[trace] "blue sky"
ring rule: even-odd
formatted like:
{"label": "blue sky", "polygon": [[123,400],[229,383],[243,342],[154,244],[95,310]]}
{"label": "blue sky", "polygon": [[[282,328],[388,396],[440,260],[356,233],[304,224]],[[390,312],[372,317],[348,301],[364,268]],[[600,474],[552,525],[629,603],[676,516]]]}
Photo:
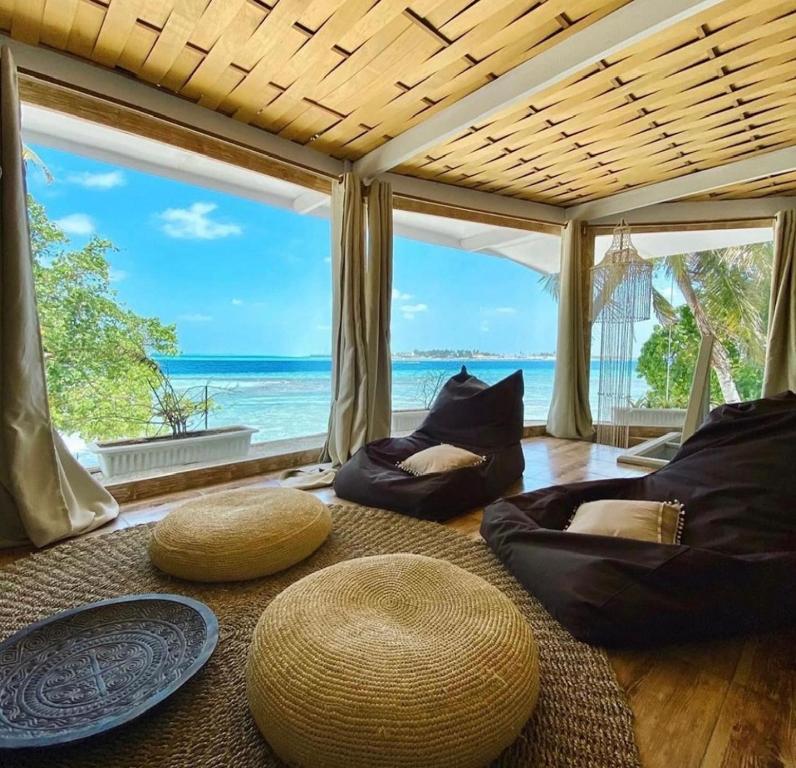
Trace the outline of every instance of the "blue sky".
{"label": "blue sky", "polygon": [[[330,352],[331,286],[328,221],[279,209],[229,195],[34,145],[56,180],[49,185],[35,168],[29,172],[28,188],[79,247],[95,233],[111,240],[119,250],[110,255],[114,285],[120,299],[136,312],[177,324],[180,347],[184,353],[300,356]],[[398,352],[432,348],[463,348],[510,354],[555,351],[556,305],[538,286],[538,273],[508,260],[395,238],[392,349]]]}

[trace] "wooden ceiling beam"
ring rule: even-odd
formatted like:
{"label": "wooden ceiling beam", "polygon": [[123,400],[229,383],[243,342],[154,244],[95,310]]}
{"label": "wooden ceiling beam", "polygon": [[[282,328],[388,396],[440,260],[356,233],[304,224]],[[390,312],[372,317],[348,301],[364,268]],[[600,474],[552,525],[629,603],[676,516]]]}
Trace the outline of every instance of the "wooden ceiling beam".
{"label": "wooden ceiling beam", "polygon": [[788,147],[778,150],[667,180],[566,208],[567,219],[592,220],[708,192],[724,187],[755,180],[776,174],[796,170],[796,147]]}
{"label": "wooden ceiling beam", "polygon": [[365,177],[373,177],[393,168],[464,131],[501,111],[550,88],[564,79],[660,32],[719,4],[721,0],[633,0],[631,2],[506,73],[365,155],[354,163],[355,171]]}

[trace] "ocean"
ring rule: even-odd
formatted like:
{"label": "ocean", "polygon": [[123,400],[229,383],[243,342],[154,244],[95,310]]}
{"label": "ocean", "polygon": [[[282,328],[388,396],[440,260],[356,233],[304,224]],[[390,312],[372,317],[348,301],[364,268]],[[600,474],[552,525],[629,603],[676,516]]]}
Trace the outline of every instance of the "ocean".
{"label": "ocean", "polygon": [[[326,432],[329,413],[331,360],[327,357],[291,358],[184,355],[179,357],[157,359],[179,389],[207,387],[216,407],[208,416],[208,427],[238,424],[256,428],[255,443]],[[438,378],[446,378],[457,373],[463,364],[475,375],[489,383],[495,383],[519,368],[523,371],[525,387],[525,420],[545,421],[552,393],[555,361],[551,359],[499,359],[458,360],[393,359],[393,406],[394,410],[424,407],[424,395]],[[591,363],[591,393],[596,398],[599,363],[595,359]],[[635,378],[632,397],[640,397],[646,389],[644,381]]]}

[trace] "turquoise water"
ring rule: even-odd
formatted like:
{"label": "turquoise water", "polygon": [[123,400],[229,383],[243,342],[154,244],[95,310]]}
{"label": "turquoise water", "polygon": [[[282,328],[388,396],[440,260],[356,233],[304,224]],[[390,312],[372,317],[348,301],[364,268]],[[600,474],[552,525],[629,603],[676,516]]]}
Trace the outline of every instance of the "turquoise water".
{"label": "turquoise water", "polygon": [[[258,429],[253,439],[258,442],[326,432],[330,400],[330,359],[322,357],[304,358],[194,356],[186,355],[174,358],[159,358],[160,363],[180,389],[207,386],[217,407],[208,417],[208,427],[236,424],[246,425]],[[470,372],[489,383],[495,383],[519,368],[523,370],[525,386],[525,420],[545,420],[552,393],[555,360],[547,359],[501,359],[490,360],[393,360],[393,409],[424,408],[424,393],[439,374],[454,375],[464,363]],[[597,391],[598,361],[591,361],[592,395]],[[645,388],[643,381],[635,380],[633,397],[641,396]]]}

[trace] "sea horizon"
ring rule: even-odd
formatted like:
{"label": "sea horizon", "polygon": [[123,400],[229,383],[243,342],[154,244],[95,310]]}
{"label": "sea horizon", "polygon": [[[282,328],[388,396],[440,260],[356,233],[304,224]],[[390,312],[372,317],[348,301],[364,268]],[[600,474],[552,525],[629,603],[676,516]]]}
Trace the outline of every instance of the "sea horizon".
{"label": "sea horizon", "polygon": [[[327,426],[331,397],[331,356],[219,355],[193,354],[156,358],[177,387],[184,389],[207,386],[217,407],[208,417],[208,427],[241,424],[258,429],[255,441],[274,440],[324,432]],[[391,361],[393,410],[401,410],[427,407],[439,385],[465,365],[472,374],[493,385],[518,369],[524,371],[524,416],[527,421],[541,421],[546,419],[553,388],[555,357],[519,354],[515,356],[441,357],[393,356]],[[593,358],[590,363],[592,399],[596,399],[599,360]],[[635,378],[632,395],[639,398],[646,389],[645,382]]]}
{"label": "sea horizon", "polygon": [[[484,353],[479,355],[463,356],[443,356],[419,355],[409,352],[397,352],[392,354],[391,359],[397,360],[460,360],[549,360],[555,357],[555,352],[517,353],[506,354],[496,353]],[[331,360],[331,354],[316,353],[304,355],[242,354],[228,354],[187,352],[176,355],[164,355],[156,354],[152,357],[157,360],[182,359],[188,358],[197,359],[215,358],[232,359],[301,360],[318,359]]]}
{"label": "sea horizon", "polygon": [[[200,353],[172,356],[153,356],[179,391],[192,390],[201,398],[205,387],[214,406],[206,418],[209,429],[240,424],[255,429],[254,442],[264,442],[324,433],[327,429],[331,399],[331,356],[224,355]],[[464,357],[448,358],[392,357],[392,410],[421,409],[427,407],[441,384],[465,365],[471,373],[489,384],[494,384],[519,369],[523,371],[525,421],[545,421],[552,396],[555,365],[555,357],[519,356],[513,357]],[[87,440],[78,435],[70,435],[70,447],[82,462],[91,463],[95,460],[86,451]],[[596,408],[600,361],[593,358],[590,363],[590,383],[592,407]],[[632,396],[635,401],[646,392],[646,382],[634,376]],[[203,422],[193,426],[201,429]]]}

